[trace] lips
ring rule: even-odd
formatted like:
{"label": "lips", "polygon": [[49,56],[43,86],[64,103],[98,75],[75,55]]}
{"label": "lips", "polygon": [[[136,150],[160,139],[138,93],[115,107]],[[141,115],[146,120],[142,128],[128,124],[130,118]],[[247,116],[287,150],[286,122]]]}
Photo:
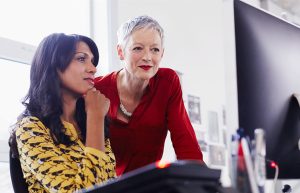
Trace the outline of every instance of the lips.
{"label": "lips", "polygon": [[152,68],[152,66],[148,66],[144,65],[142,66],[138,66],[144,70],[148,70]]}
{"label": "lips", "polygon": [[88,81],[90,84],[94,85],[94,79],[92,78],[85,78],[84,80]]}

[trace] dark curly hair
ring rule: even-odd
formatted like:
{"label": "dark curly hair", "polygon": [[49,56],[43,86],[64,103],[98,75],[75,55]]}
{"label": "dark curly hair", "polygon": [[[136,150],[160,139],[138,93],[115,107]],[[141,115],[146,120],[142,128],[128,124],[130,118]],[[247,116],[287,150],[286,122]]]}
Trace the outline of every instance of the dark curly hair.
{"label": "dark curly hair", "polygon": [[[77,43],[82,41],[86,43],[89,47],[94,56],[93,65],[97,66],[99,59],[99,54],[97,46],[93,40],[85,36],[73,34],[71,35],[67,35],[63,33],[54,33],[44,38],[37,48],[31,64],[30,79],[30,87],[28,93],[23,100],[22,104],[25,106],[25,111],[17,118],[19,120],[27,116],[34,116],[40,119],[46,127],[50,128],[50,132],[53,139],[57,144],[64,144],[68,146],[72,144],[71,139],[65,133],[65,129],[59,117],[63,114],[60,81],[57,70],[64,71],[70,63],[75,53]],[[85,142],[86,130],[86,115],[83,97],[77,100],[75,118],[81,130],[82,135]],[[16,127],[13,127],[9,140],[9,144],[12,152],[13,157],[18,157],[15,129],[16,131]],[[105,136],[108,137],[108,120],[106,117],[105,122]]]}

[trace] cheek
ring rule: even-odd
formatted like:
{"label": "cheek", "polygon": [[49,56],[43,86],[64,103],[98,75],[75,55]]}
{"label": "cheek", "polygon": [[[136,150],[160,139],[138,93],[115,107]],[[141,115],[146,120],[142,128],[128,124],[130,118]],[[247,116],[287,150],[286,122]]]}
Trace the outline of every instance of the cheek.
{"label": "cheek", "polygon": [[138,61],[141,59],[139,59],[140,57],[135,54],[130,54],[132,55],[128,55],[125,59],[125,64],[126,64],[133,67],[138,65]]}
{"label": "cheek", "polygon": [[141,54],[135,53],[134,53],[130,55],[129,58],[131,61],[136,61],[140,59],[141,58]]}

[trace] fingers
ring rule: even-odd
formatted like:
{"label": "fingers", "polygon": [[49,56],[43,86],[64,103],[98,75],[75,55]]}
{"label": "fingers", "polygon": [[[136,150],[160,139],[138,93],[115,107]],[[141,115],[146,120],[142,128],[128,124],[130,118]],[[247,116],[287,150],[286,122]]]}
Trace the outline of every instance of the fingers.
{"label": "fingers", "polygon": [[89,101],[98,100],[106,102],[104,103],[109,103],[109,99],[103,94],[98,90],[95,88],[90,89],[84,96],[84,99]]}
{"label": "fingers", "polygon": [[81,96],[85,98],[89,92],[96,92],[98,90],[94,87],[93,87],[90,89],[84,94]]}
{"label": "fingers", "polygon": [[[89,94],[87,93],[93,93],[97,92],[97,89],[94,87],[90,89],[82,96],[85,97]],[[99,90],[98,92],[100,92]]]}
{"label": "fingers", "polygon": [[101,117],[106,115],[109,109],[110,105],[110,100],[103,94],[98,90],[94,88],[87,92],[85,98],[84,96],[85,105],[85,109],[87,113],[92,114],[98,114],[97,116]]}

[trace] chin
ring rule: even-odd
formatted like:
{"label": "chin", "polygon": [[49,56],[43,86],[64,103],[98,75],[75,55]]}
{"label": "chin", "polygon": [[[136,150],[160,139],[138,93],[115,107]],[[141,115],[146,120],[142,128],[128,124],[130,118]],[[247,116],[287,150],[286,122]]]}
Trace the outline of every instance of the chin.
{"label": "chin", "polygon": [[155,72],[153,71],[150,72],[142,73],[140,76],[141,79],[145,79],[146,80],[150,79],[154,76],[156,76],[154,75],[158,72],[156,70]]}

